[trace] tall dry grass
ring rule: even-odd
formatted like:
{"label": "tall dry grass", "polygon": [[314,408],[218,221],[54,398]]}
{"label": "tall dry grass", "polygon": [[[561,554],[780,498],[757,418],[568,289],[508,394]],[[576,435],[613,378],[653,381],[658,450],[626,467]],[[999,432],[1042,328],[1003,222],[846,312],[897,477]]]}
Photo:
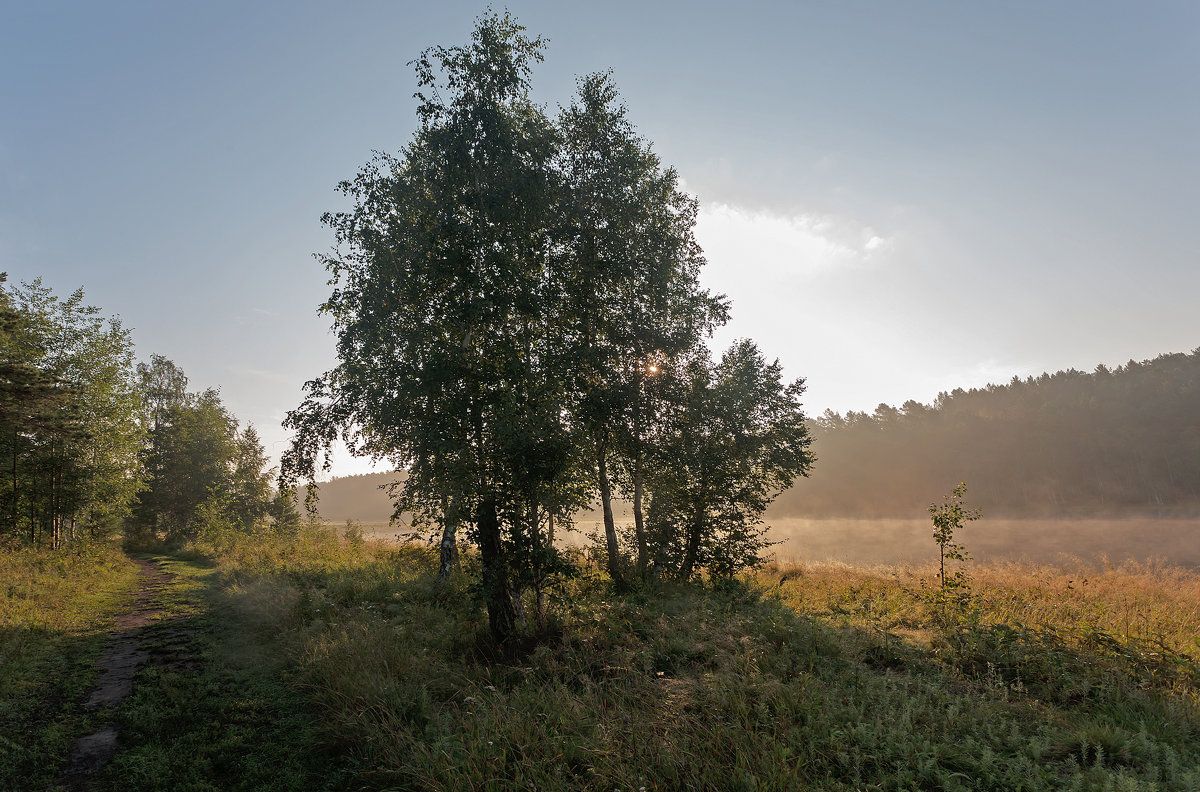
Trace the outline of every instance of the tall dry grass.
{"label": "tall dry grass", "polygon": [[1196,575],[1175,569],[1136,566],[1056,568],[1006,564],[972,567],[972,595],[949,620],[929,593],[932,569],[919,567],[854,567],[838,564],[772,565],[739,581],[615,593],[599,568],[585,564],[554,591],[552,624],[500,648],[489,644],[484,613],[468,574],[440,585],[434,578],[435,560],[427,548],[344,541],[326,530],[290,540],[243,540],[210,549],[224,577],[230,610],[290,659],[293,677],[319,709],[331,741],[353,755],[368,789],[897,789],[1200,789],[1200,683],[1190,649],[1196,637]]}
{"label": "tall dry grass", "polygon": [[122,601],[130,595],[138,577],[137,567],[114,546],[107,544],[88,544],[57,551],[41,548],[16,547],[0,548],[0,629],[7,631],[51,631],[69,634],[94,630],[103,625],[105,617],[111,617]]}
{"label": "tall dry grass", "polygon": [[38,789],[58,771],[74,739],[82,733],[87,718],[78,708],[96,675],[95,663],[107,641],[107,631],[136,588],[138,568],[113,545],[80,545],[59,551],[17,547],[0,547],[0,789]]}
{"label": "tall dry grass", "polygon": [[[1125,640],[1161,645],[1172,652],[1195,653],[1200,649],[1200,572],[1153,562],[1098,565],[1078,561],[1064,566],[1005,563],[966,566],[972,582],[969,608],[984,625],[1004,624],[1085,634],[1103,632]],[[936,564],[855,566],[835,562],[800,564],[774,563],[761,570],[756,577],[762,586],[775,587],[784,601],[799,611],[843,622],[885,628],[929,627],[936,622],[935,604],[921,594],[938,587]]]}

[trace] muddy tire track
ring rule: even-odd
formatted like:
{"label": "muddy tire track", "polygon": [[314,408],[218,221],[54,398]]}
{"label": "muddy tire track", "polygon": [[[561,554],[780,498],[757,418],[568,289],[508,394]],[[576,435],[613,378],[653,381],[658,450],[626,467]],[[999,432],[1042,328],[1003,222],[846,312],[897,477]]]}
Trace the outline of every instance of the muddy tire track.
{"label": "muddy tire track", "polygon": [[[148,626],[162,624],[163,611],[156,602],[160,594],[169,587],[176,576],[149,561],[133,559],[140,568],[139,586],[131,608],[119,616],[111,639],[98,664],[100,675],[83,708],[90,711],[101,711],[117,706],[131,694],[136,674],[155,656],[146,632]],[[55,783],[72,792],[90,789],[93,776],[114,756],[119,746],[119,734],[114,724],[108,722],[92,733],[80,738],[68,758],[65,770]]]}

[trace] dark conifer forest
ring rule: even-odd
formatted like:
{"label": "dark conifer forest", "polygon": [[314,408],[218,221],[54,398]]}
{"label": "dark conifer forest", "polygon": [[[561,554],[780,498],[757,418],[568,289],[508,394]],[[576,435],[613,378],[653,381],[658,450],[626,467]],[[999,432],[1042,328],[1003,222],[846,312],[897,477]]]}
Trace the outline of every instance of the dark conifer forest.
{"label": "dark conifer forest", "polygon": [[[767,513],[769,517],[920,517],[930,503],[959,481],[970,481],[971,499],[993,517],[1193,517],[1200,514],[1200,349],[1112,367],[1099,364],[1092,373],[1070,370],[1013,380],[1007,384],[941,393],[932,405],[909,401],[898,408],[882,404],[873,413],[829,411],[809,424],[818,461],[812,473],[778,496]],[[383,486],[397,475],[380,473],[337,478],[321,485],[320,511],[331,520],[385,521],[392,515]]]}
{"label": "dark conifer forest", "polygon": [[811,478],[779,498],[774,513],[792,516],[844,516],[887,517],[920,515],[927,504],[960,480],[970,482],[972,500],[990,516],[1033,517],[1137,516],[1190,517],[1200,514],[1200,349],[1110,368],[1101,364],[1090,374],[1072,369],[975,389],[943,392],[931,406],[910,400],[897,408],[882,404],[873,412],[826,413],[812,424],[818,461]]}

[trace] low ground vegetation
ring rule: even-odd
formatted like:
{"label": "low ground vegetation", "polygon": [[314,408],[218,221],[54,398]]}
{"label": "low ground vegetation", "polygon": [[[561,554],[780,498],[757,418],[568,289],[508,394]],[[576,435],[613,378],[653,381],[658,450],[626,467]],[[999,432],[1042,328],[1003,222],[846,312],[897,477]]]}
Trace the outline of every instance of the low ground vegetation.
{"label": "low ground vegetation", "polygon": [[211,549],[225,577],[228,595],[246,620],[280,641],[295,664],[296,682],[316,700],[327,730],[352,754],[372,788],[827,789],[1189,789],[1200,785],[1200,677],[1194,657],[1200,647],[1200,579],[1193,573],[1154,567],[1063,570],[1009,565],[972,569],[972,588],[947,620],[944,601],[930,595],[931,569],[772,565],[733,581],[615,594],[599,563],[588,564],[555,591],[550,624],[498,649],[491,641],[471,573],[437,583],[435,554],[422,547],[339,542],[330,534],[312,532],[296,542],[233,541]]}
{"label": "low ground vegetation", "polygon": [[198,555],[185,553],[172,556],[154,556],[152,560],[175,576],[171,585],[156,600],[163,610],[158,623],[146,629],[144,646],[151,656],[128,699],[120,705],[115,719],[120,743],[118,754],[94,777],[91,788],[104,792],[128,792],[132,790],[244,790],[248,792],[277,792],[350,789],[351,770],[321,733],[321,714],[290,680],[290,659],[277,653],[278,645],[264,640],[231,610],[220,569]]}
{"label": "low ground vegetation", "polygon": [[[972,566],[969,591],[950,610],[934,596],[936,568],[773,564],[735,579],[616,593],[601,564],[577,555],[578,574],[551,590],[546,624],[527,626],[500,647],[492,641],[470,553],[448,581],[438,582],[436,549],[348,540],[327,529],[310,525],[291,538],[212,534],[173,567],[185,582],[210,592],[195,648],[198,666],[150,666],[121,714],[129,743],[105,778],[149,790],[164,778],[201,789],[201,779],[282,767],[315,789],[1018,789],[1185,790],[1200,787],[1200,604],[1200,578],[1195,572],[1145,565],[1067,569],[1010,565]],[[280,748],[321,757],[320,765],[284,765]]]}
{"label": "low ground vegetation", "polygon": [[102,652],[116,614],[132,599],[138,573],[133,561],[109,545],[83,545],[68,553],[49,549],[4,547],[0,554],[0,789],[34,789],[64,760],[73,743],[90,726],[80,707],[96,675],[95,663]]}
{"label": "low ground vegetation", "polygon": [[0,555],[0,791],[55,790],[77,740],[106,724],[117,727],[118,755],[87,780],[93,790],[345,790],[353,774],[321,735],[321,715],[287,676],[293,661],[276,653],[281,645],[260,639],[243,621],[231,615],[218,568],[196,555],[140,555],[172,574],[171,583],[152,595],[153,622],[142,630],[141,649],[150,657],[136,678],[133,693],[113,709],[86,710],[83,706],[98,679],[97,661],[104,652],[118,615],[127,612],[138,589],[138,566],[114,545],[98,543],[71,551],[21,548]]}

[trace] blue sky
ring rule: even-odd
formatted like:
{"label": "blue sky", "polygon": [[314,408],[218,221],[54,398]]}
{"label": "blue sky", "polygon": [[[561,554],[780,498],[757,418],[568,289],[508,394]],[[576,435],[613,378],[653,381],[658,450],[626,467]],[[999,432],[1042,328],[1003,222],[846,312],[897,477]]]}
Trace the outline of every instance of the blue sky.
{"label": "blue sky", "polygon": [[[809,385],[809,411],[871,409],[880,402],[930,401],[939,391],[1071,367],[1084,369],[1200,347],[1200,247],[1196,235],[1200,190],[1200,4],[1180,3],[647,3],[512,2],[506,7],[550,45],[535,78],[535,95],[550,107],[570,101],[575,75],[611,68],[638,129],[702,202],[698,236],[710,259],[703,281],[733,298],[733,319],[715,345],[748,335]],[[0,1],[0,266],[14,281],[41,277],[62,294],[83,285],[90,301],[132,327],[140,355],[164,354],[182,365],[196,387],[218,386],[238,418],[255,422],[274,456],[287,443],[279,421],[300,399],[302,382],[333,365],[333,342],[315,308],[326,294],[325,275],[311,255],[332,243],[318,216],[343,204],[333,188],[379,150],[398,151],[415,128],[411,59],[428,45],[465,43],[483,3],[342,2],[69,3]],[[338,472],[364,469],[342,457]]]}

